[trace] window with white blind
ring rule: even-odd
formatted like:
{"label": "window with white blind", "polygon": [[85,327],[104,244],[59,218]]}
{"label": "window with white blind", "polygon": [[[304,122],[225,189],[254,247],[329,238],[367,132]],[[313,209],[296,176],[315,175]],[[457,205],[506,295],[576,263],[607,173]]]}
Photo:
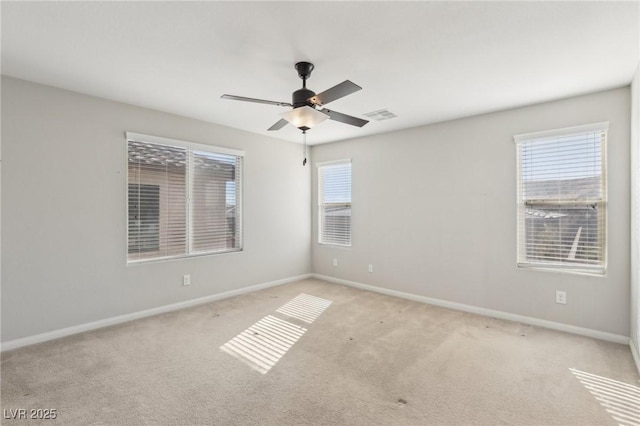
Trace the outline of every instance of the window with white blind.
{"label": "window with white blind", "polygon": [[127,132],[126,136],[128,151],[127,183],[128,239],[127,261],[132,262],[236,251],[242,250],[241,191],[242,161],[244,153],[240,151]]}
{"label": "window with white blind", "polygon": [[515,136],[517,147],[518,187],[518,267],[533,267],[599,274],[604,274],[606,266],[606,222],[607,200],[606,169],[606,143],[608,126],[606,122],[596,124]]}
{"label": "window with white blind", "polygon": [[351,160],[341,160],[341,161],[317,164],[318,169],[319,243],[346,246],[351,246]]}

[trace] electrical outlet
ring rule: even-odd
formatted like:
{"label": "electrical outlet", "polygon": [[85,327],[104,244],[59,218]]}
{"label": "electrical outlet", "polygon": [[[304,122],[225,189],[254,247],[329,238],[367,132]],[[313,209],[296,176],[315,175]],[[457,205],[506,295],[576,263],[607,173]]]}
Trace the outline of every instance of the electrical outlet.
{"label": "electrical outlet", "polygon": [[183,275],[183,285],[186,286],[191,285],[191,280],[190,275]]}
{"label": "electrical outlet", "polygon": [[556,291],[556,303],[561,304],[566,304],[566,292],[564,291]]}
{"label": "electrical outlet", "polygon": [[373,273],[373,264],[369,264],[368,267],[368,271],[369,273]]}
{"label": "electrical outlet", "polygon": [[333,267],[337,267],[338,265],[338,260],[339,259],[335,258],[333,260]]}

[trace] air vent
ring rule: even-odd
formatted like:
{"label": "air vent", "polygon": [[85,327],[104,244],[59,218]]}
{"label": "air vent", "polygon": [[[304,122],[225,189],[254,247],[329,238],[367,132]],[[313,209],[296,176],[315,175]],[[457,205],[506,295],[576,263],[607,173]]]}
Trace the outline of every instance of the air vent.
{"label": "air vent", "polygon": [[375,111],[364,114],[364,116],[377,121],[381,121],[391,119],[396,117],[398,116],[391,112],[386,109],[383,109]]}

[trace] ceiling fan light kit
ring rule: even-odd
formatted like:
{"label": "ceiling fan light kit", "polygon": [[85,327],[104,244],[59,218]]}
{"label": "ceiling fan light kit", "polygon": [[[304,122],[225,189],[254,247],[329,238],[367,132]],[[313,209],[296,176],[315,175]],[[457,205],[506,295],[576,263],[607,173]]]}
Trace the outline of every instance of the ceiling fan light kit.
{"label": "ceiling fan light kit", "polygon": [[287,112],[280,114],[287,122],[304,131],[305,131],[319,124],[329,118],[329,116],[307,105],[299,107]]}

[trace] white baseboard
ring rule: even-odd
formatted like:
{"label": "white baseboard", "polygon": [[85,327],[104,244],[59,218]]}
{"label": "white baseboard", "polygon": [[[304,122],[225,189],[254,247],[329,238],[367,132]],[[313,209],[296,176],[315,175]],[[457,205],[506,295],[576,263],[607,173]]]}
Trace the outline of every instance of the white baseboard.
{"label": "white baseboard", "polygon": [[67,336],[147,317],[228,298],[243,294],[311,277],[311,274],[305,274],[241,288],[185,301],[118,316],[79,325],[56,330],[5,342],[0,344],[0,351],[6,351]]}
{"label": "white baseboard", "polygon": [[422,296],[346,280],[319,274],[311,274],[313,278],[319,279],[379,293],[429,304],[461,311],[527,324],[594,338],[607,341],[628,345],[629,343],[629,338],[625,336],[556,322],[525,316],[454,302]]}
{"label": "white baseboard", "polygon": [[631,350],[632,355],[639,374],[640,374],[640,354],[639,354],[635,345],[633,341],[630,341],[629,343]]}

